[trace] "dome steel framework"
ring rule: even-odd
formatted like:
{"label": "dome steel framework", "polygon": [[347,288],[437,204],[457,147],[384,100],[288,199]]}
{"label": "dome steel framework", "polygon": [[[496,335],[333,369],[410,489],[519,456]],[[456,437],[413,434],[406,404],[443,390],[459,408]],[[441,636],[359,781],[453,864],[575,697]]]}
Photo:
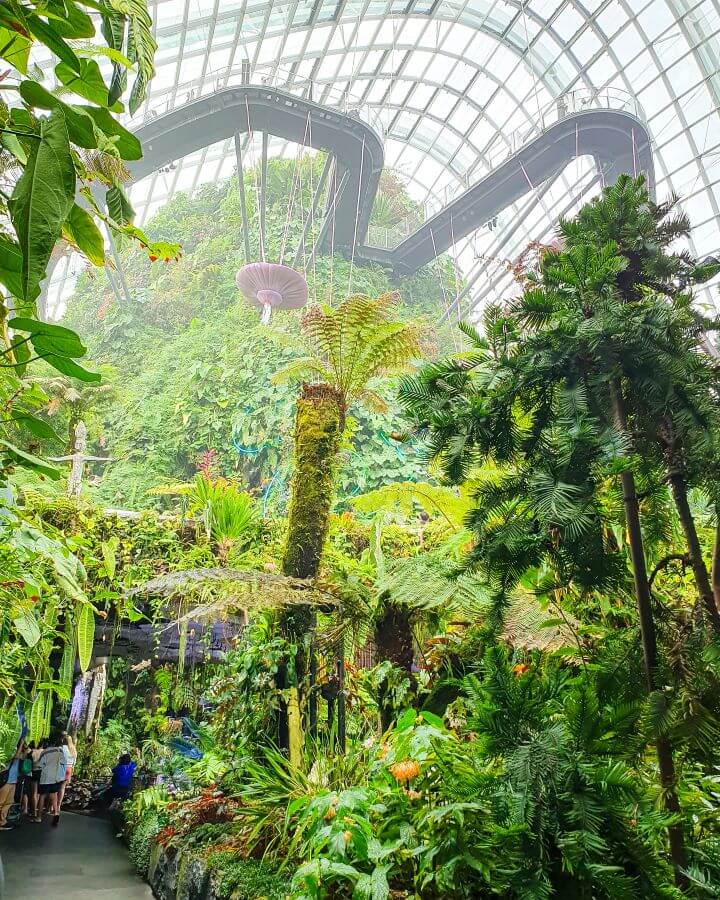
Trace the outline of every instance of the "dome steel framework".
{"label": "dome steel framework", "polygon": [[[157,71],[146,102],[131,124],[136,126],[225,87],[246,83],[266,84],[362,117],[383,135],[386,163],[404,178],[412,196],[431,216],[564,114],[590,106],[625,110],[642,119],[651,138],[658,197],[677,192],[693,224],[693,251],[702,256],[717,253],[720,206],[720,0],[362,0],[153,0],[151,7],[158,44]],[[549,239],[559,216],[569,214],[600,189],[601,178],[593,159],[581,157],[570,162],[561,173],[538,184],[528,183],[528,192],[491,221],[455,244],[452,251],[467,282],[458,306],[466,316],[511,285],[507,264],[533,240]],[[135,185],[131,196],[142,221],[180,190],[188,191],[231,174],[237,160],[232,137],[183,158]],[[700,298],[710,303],[715,291],[706,288]],[[286,149],[276,141],[271,153]]]}

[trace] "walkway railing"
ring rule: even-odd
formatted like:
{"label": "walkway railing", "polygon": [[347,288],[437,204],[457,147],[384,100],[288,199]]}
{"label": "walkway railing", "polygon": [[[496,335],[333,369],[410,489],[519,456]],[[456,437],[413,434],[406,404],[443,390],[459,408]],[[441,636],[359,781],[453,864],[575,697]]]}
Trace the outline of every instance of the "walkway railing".
{"label": "walkway railing", "polygon": [[[599,109],[608,109],[629,113],[644,122],[645,116],[642,108],[634,96],[622,89],[610,88],[599,90],[583,88],[564,93],[540,110],[533,121],[507,135],[498,132],[489,145],[483,152],[474,171],[468,173],[466,177],[446,186],[440,191],[432,194],[419,210],[420,222],[418,216],[408,217],[390,226],[381,226],[370,224],[366,240],[368,246],[391,250],[397,246],[423,223],[428,220],[488,173],[498,167],[530,141],[535,139],[557,123],[571,115]],[[491,221],[488,226],[495,227]]]}

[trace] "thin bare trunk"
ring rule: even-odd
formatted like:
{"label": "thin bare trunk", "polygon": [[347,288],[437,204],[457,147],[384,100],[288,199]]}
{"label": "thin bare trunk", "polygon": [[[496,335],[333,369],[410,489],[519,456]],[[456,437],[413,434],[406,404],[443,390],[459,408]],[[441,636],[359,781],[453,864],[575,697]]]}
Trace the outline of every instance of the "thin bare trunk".
{"label": "thin bare trunk", "polygon": [[681,471],[672,467],[669,471],[669,480],[675,503],[686,540],[690,557],[690,561],[699,598],[704,608],[710,623],[716,633],[720,633],[720,614],[710,582],[710,578],[703,556],[694,520],[690,508],[687,495],[687,488]]}
{"label": "thin bare trunk", "polygon": [[[647,691],[653,692],[657,688],[658,662],[656,634],[640,518],[639,505],[634,476],[630,469],[621,472],[621,482],[639,618]],[[681,811],[676,790],[676,782],[672,749],[666,738],[657,738],[656,749],[665,809],[673,815]],[[673,864],[677,887],[684,888],[688,881],[683,873],[686,865],[683,828],[680,823],[668,826],[671,859]],[[617,427],[628,436],[627,415],[620,382],[616,378],[611,385],[612,401]]]}
{"label": "thin bare trunk", "polygon": [[720,610],[720,504],[715,504],[716,524],[712,562],[712,590],[716,605]]}

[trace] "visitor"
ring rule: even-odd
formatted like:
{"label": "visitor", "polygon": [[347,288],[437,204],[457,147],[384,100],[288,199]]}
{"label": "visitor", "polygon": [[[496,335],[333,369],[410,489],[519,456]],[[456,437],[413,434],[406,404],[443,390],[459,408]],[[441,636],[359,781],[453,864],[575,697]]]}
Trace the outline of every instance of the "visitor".
{"label": "visitor", "polygon": [[106,799],[109,803],[117,799],[124,800],[129,796],[132,790],[134,777],[137,765],[132,759],[130,754],[125,753],[120,756],[116,765],[112,770],[112,777],[111,784],[106,794]]}
{"label": "visitor", "polygon": [[66,770],[66,758],[63,751],[62,738],[59,733],[54,733],[47,742],[40,758],[40,776],[38,805],[34,822],[41,823],[47,805],[53,815],[52,824],[55,828],[59,823],[59,807],[58,802],[60,789],[65,780]]}
{"label": "visitor", "polygon": [[23,815],[29,815],[32,808],[32,776],[34,765],[33,755],[34,743],[30,743],[26,748],[22,759],[20,763],[20,775],[22,779],[21,804],[21,811]]}
{"label": "visitor", "polygon": [[41,772],[40,765],[40,758],[43,752],[43,748],[33,743],[30,745],[32,762],[32,771],[29,792],[28,805],[30,817],[34,819],[37,815],[39,791],[39,785]]}
{"label": "visitor", "polygon": [[62,805],[66,789],[72,778],[73,770],[77,760],[77,751],[75,743],[71,735],[66,732],[62,733],[62,748],[66,764],[66,774],[59,791],[58,804],[58,813]]}
{"label": "visitor", "polygon": [[23,739],[18,744],[15,752],[4,772],[0,776],[0,820],[0,831],[8,831],[14,827],[8,823],[8,815],[15,800],[15,795],[20,774],[20,764],[25,752]]}

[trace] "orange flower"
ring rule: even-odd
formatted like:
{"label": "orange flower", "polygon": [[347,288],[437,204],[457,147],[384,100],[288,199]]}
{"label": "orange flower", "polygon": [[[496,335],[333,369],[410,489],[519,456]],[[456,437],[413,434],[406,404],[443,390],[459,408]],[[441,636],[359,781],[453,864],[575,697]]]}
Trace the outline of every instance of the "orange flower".
{"label": "orange flower", "polygon": [[153,255],[149,255],[149,259],[152,263],[153,262],[157,261],[158,257],[159,256]]}
{"label": "orange flower", "polygon": [[343,834],[344,840],[347,845],[352,839],[352,833],[349,831],[345,831]]}
{"label": "orange flower", "polygon": [[390,766],[390,772],[397,781],[402,783],[410,780],[418,776],[421,770],[419,765],[415,760],[408,759],[394,764]]}
{"label": "orange flower", "polygon": [[331,821],[335,818],[337,814],[335,809],[332,805],[327,811],[324,817],[325,821]]}
{"label": "orange flower", "polygon": [[522,663],[514,666],[512,671],[518,678],[528,672],[530,667],[526,664]]}

